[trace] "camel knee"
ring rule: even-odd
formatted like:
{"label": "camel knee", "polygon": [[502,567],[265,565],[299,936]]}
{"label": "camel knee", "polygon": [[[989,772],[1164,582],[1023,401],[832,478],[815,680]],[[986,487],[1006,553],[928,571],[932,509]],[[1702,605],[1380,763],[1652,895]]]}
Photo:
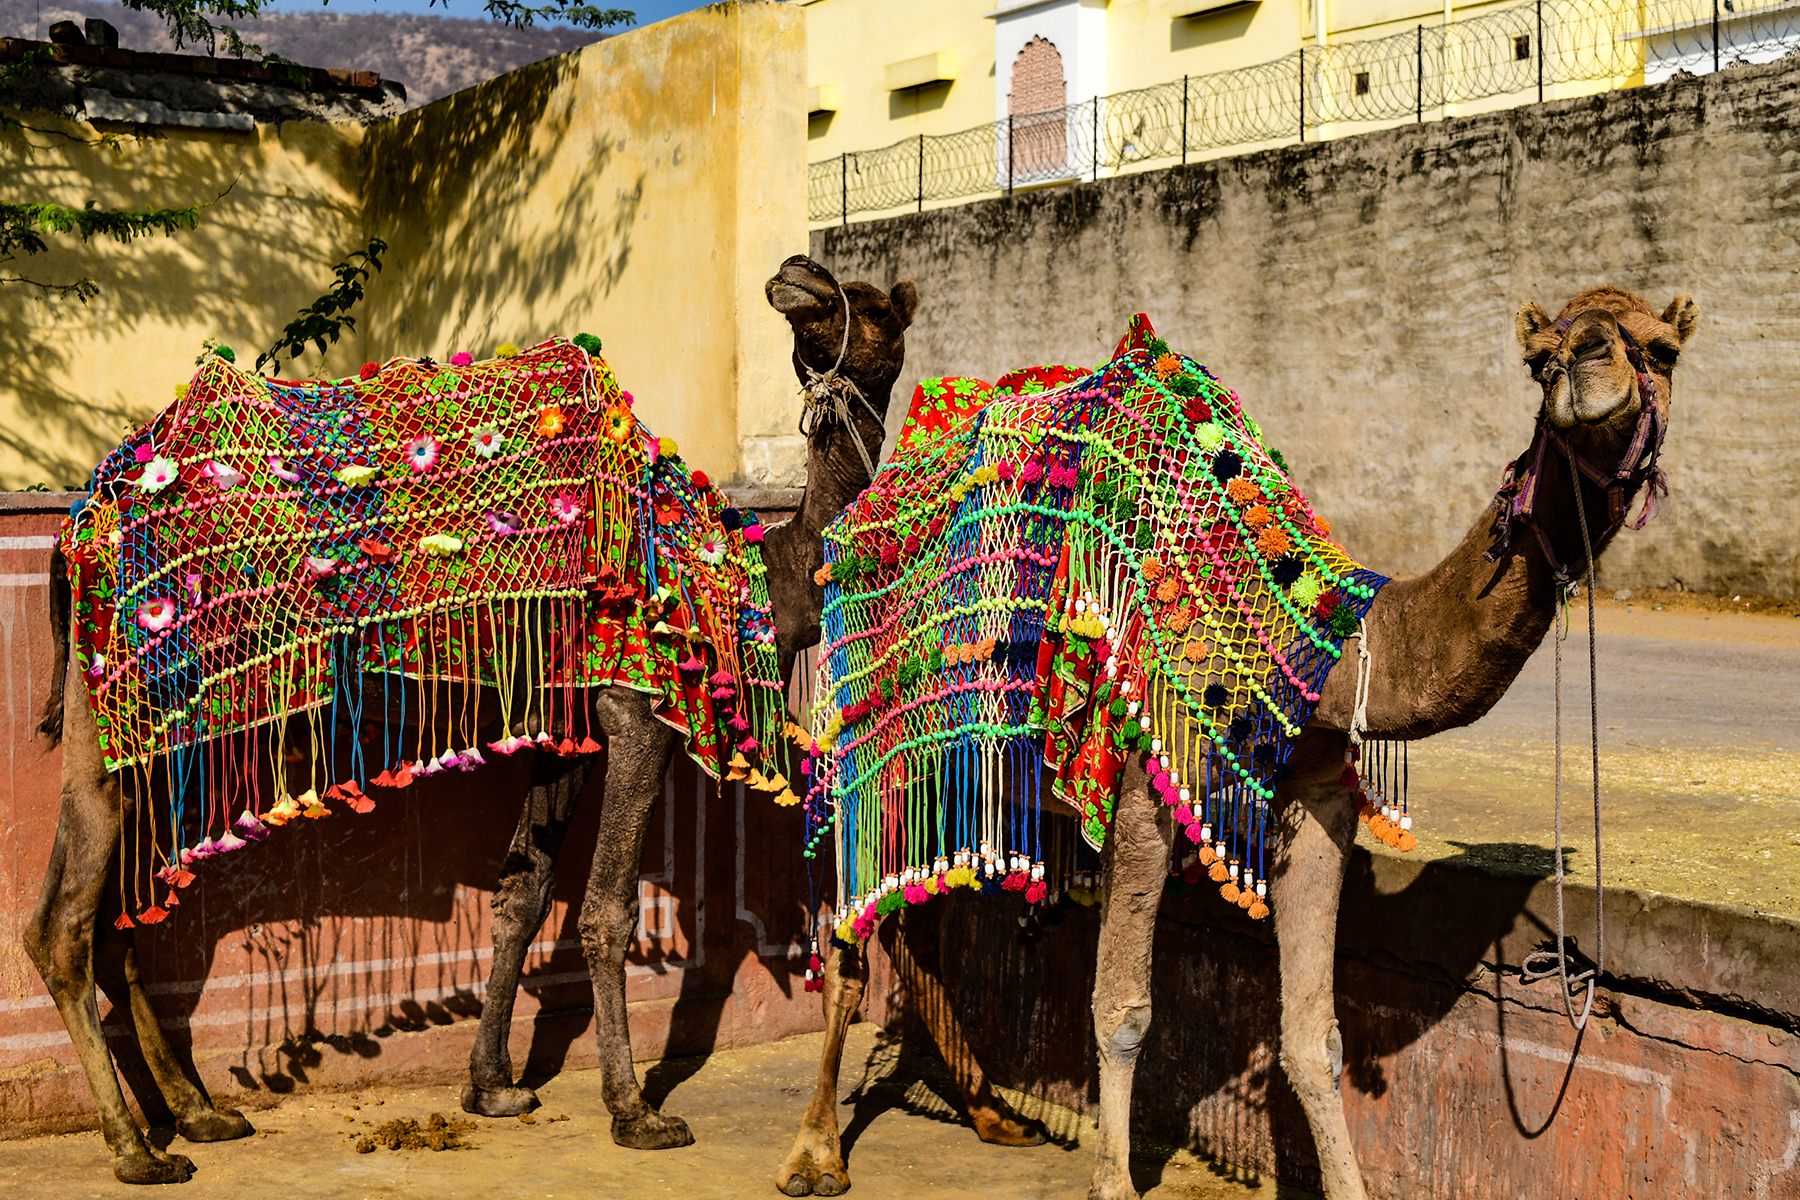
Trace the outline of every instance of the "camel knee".
{"label": "camel knee", "polygon": [[1323,1028],[1313,1025],[1307,1028],[1283,1031],[1280,1060],[1292,1086],[1303,1101],[1322,1100],[1336,1095],[1343,1069],[1344,1051],[1342,1036],[1337,1021],[1333,1018]]}
{"label": "camel knee", "polygon": [[1134,1064],[1151,1021],[1151,1010],[1148,1003],[1114,1006],[1108,1013],[1097,1010],[1095,1028],[1099,1055],[1106,1064],[1117,1067],[1129,1067]]}
{"label": "camel knee", "polygon": [[591,900],[583,907],[578,926],[585,954],[590,963],[597,966],[603,963],[621,967],[631,946],[631,935],[639,918],[635,888],[629,903],[622,903],[614,897],[597,902]]}

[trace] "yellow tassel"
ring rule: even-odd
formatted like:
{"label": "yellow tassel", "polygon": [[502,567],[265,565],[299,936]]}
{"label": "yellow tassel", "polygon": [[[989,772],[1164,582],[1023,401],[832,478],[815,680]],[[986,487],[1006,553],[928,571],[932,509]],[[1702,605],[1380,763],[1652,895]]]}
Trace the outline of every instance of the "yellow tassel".
{"label": "yellow tassel", "polygon": [[748,772],[747,781],[750,787],[762,790],[768,790],[768,781],[758,769],[753,768]]}
{"label": "yellow tassel", "polygon": [[789,788],[784,788],[780,794],[773,799],[776,804],[784,807],[796,805],[801,802],[801,797],[797,795]]}
{"label": "yellow tassel", "polygon": [[788,789],[789,784],[784,775],[778,774],[772,777],[765,779],[761,784],[757,784],[752,781],[752,785],[763,790],[774,792]]}

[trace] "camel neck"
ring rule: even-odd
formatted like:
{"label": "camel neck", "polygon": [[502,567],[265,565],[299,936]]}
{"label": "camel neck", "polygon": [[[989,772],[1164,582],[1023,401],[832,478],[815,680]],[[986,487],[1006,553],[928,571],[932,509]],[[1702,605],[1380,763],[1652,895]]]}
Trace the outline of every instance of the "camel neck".
{"label": "camel neck", "polygon": [[[871,482],[854,439],[860,437],[877,460],[884,430],[870,415],[856,418],[854,432],[836,420],[820,424],[808,442],[808,478],[795,517],[770,530],[764,541],[764,555],[784,679],[794,656],[818,642],[823,589],[813,578],[824,563],[822,532]],[[886,410],[886,392],[869,397],[878,411]]]}

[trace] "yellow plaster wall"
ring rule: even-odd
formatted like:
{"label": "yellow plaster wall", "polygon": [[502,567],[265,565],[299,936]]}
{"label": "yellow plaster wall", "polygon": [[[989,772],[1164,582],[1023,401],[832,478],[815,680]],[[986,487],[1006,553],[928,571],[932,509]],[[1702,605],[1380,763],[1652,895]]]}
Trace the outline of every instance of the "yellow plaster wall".
{"label": "yellow plaster wall", "polygon": [[646,423],[679,442],[684,457],[722,481],[743,477],[747,457],[763,483],[769,457],[760,442],[789,433],[797,405],[787,325],[766,304],[761,286],[788,254],[805,252],[805,27],[795,5],[755,1],[712,6],[525,68],[374,127],[368,139],[366,191],[368,229],[390,242],[391,265],[371,294],[362,340],[368,354],[488,352],[502,340],[524,345],[554,334],[595,333]]}
{"label": "yellow plaster wall", "polygon": [[[807,27],[807,86],[837,85],[841,106],[834,115],[809,119],[806,158],[815,162],[841,153],[879,148],[921,133],[938,136],[995,120],[994,23],[981,15],[996,7],[992,0],[812,0],[801,7]],[[957,76],[953,83],[890,92],[885,88],[884,66],[940,51],[955,55]]]}
{"label": "yellow plaster wall", "polygon": [[[12,283],[0,286],[0,488],[80,486],[103,453],[172,398],[174,385],[190,378],[203,339],[216,336],[251,362],[295,313],[324,289],[330,265],[363,242],[356,169],[362,128],[300,121],[238,133],[168,128],[148,137],[122,136],[111,146],[94,146],[94,129],[37,113],[13,114],[32,129],[0,135],[0,171],[9,197],[116,208],[181,207],[210,200],[197,229],[122,245],[52,237],[51,252],[0,265],[0,274],[65,283],[87,275],[100,284],[100,295],[85,305]],[[355,350],[342,348],[330,361],[339,370],[352,369]]]}
{"label": "yellow plaster wall", "polygon": [[1171,0],[1112,0],[1107,9],[1108,93],[1133,90],[1179,80],[1184,75],[1204,75],[1274,60],[1297,49],[1304,34],[1310,42],[1309,8],[1304,0],[1266,0],[1191,17],[1173,18]]}

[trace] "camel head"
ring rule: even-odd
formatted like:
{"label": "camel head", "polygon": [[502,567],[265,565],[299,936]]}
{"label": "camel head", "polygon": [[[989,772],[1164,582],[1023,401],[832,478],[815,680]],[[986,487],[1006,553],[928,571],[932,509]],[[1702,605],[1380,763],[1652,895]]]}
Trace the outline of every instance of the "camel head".
{"label": "camel head", "polygon": [[830,373],[837,363],[837,374],[854,384],[868,402],[876,419],[884,419],[891,391],[905,359],[904,333],[918,309],[918,294],[911,281],[900,281],[887,293],[863,281],[841,285],[827,269],[801,254],[788,258],[764,287],[769,304],[785,316],[794,330],[794,366],[802,385]]}
{"label": "camel head", "polygon": [[1655,401],[1666,424],[1671,396],[1671,377],[1681,348],[1697,324],[1698,307],[1689,295],[1676,295],[1660,316],[1633,292],[1602,286],[1582,292],[1569,301],[1554,321],[1535,303],[1524,304],[1514,320],[1525,364],[1544,391],[1543,415],[1555,428],[1570,434],[1580,429],[1626,439],[1639,415],[1643,398],[1639,372],[1654,382]]}

